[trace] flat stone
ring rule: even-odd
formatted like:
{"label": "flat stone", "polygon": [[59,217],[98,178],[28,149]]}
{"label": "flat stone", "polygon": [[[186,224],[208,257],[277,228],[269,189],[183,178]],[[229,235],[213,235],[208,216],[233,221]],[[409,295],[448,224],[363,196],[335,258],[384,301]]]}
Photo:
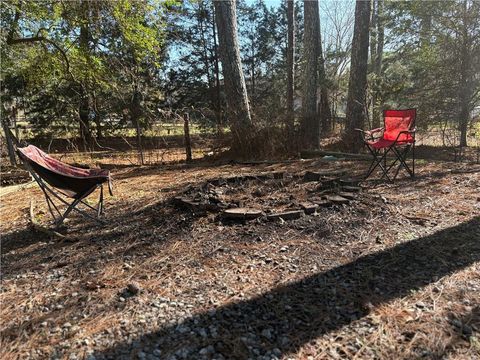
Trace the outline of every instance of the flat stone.
{"label": "flat stone", "polygon": [[343,186],[350,186],[357,187],[359,184],[361,180],[360,179],[352,178],[341,178],[340,180],[340,184]]}
{"label": "flat stone", "polygon": [[239,208],[235,208],[227,209],[223,211],[223,217],[228,219],[245,220],[255,219],[262,216],[263,212],[258,209],[241,207]]}
{"label": "flat stone", "polygon": [[309,171],[305,172],[303,179],[306,183],[307,182],[319,181],[321,176],[319,173],[311,172],[312,171]]}
{"label": "flat stone", "polygon": [[316,199],[311,201],[313,202],[320,207],[328,207],[332,205],[333,205],[332,202],[325,199]]}
{"label": "flat stone", "polygon": [[331,189],[336,187],[337,185],[338,187],[339,179],[336,177],[322,177],[320,181],[321,182],[318,188],[318,190]]}
{"label": "flat stone", "polygon": [[304,210],[305,214],[313,214],[316,210],[318,207],[318,205],[314,203],[308,202],[303,202],[305,203],[300,203],[300,207]]}
{"label": "flat stone", "polygon": [[349,200],[355,200],[356,198],[356,197],[353,193],[347,192],[339,192],[338,195],[345,198]]}
{"label": "flat stone", "polygon": [[276,220],[280,219],[285,220],[292,220],[297,219],[303,216],[305,211],[301,210],[292,210],[294,211],[289,211],[280,213],[276,213],[267,215],[267,219],[272,220]]}
{"label": "flat stone", "polygon": [[325,199],[333,203],[338,204],[345,204],[349,203],[349,200],[342,196],[338,195],[327,195],[326,194]]}
{"label": "flat stone", "polygon": [[352,186],[344,185],[346,186],[342,186],[342,190],[346,191],[347,192],[358,192],[362,191],[362,188],[357,186]]}

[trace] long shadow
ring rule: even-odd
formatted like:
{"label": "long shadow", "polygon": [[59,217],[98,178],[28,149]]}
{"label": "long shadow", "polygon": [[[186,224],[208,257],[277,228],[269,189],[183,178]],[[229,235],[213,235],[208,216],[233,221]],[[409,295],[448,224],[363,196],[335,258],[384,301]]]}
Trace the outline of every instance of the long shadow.
{"label": "long shadow", "polygon": [[[278,357],[298,350],[301,346],[322,335],[346,325],[367,315],[371,307],[407,295],[411,292],[480,260],[480,216],[469,221],[426,237],[416,239],[373,254],[361,257],[350,263],[307,277],[300,281],[280,286],[257,297],[219,307],[214,311],[195,315],[179,323],[168,326],[140,337],[134,351],[129,343],[121,343],[94,355],[98,358],[133,358],[140,349],[147,352],[157,346],[172,349],[183,354],[182,358],[201,358],[199,350],[211,344],[216,352],[228,359],[239,359],[256,358],[260,355],[271,356],[272,352]],[[207,329],[208,336],[195,332],[199,328]],[[169,358],[172,354],[163,353],[162,358]]]}

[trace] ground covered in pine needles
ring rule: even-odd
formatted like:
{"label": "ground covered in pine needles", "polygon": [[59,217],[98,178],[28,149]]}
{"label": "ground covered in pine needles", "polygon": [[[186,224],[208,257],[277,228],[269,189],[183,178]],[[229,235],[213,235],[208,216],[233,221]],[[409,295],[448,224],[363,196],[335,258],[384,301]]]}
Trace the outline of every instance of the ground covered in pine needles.
{"label": "ground covered in pine needles", "polygon": [[[31,226],[30,203],[35,199],[35,222],[48,223],[48,213],[38,187],[20,187],[1,195],[2,270],[0,358],[4,359],[37,359],[54,358],[77,359],[228,359],[469,359],[480,358],[480,169],[478,165],[417,162],[417,179],[400,178],[393,184],[371,180],[349,188],[350,197],[339,184],[331,186],[333,177],[361,175],[367,164],[361,161],[326,161],[315,160],[211,166],[207,164],[120,168],[113,171],[115,196],[106,198],[106,227],[73,216],[60,238]],[[235,206],[258,210],[262,214],[252,220],[223,218],[222,210]],[[308,215],[276,218],[268,215],[305,209],[312,204]],[[348,201],[328,201],[342,192]],[[306,171],[324,174],[319,178],[305,175]]]}

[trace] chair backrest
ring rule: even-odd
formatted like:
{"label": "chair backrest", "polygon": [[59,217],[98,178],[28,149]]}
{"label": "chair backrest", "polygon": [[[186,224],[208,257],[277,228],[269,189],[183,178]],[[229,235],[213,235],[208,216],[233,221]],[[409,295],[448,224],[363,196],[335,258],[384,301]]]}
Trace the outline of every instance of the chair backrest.
{"label": "chair backrest", "polygon": [[405,110],[384,110],[384,128],[385,128],[383,136],[384,140],[396,140],[398,137],[398,141],[412,141],[413,137],[411,134],[405,133],[397,137],[401,131],[405,131],[412,130],[415,125],[416,113],[416,109],[407,109]]}
{"label": "chair backrest", "polygon": [[72,166],[55,159],[33,145],[30,145],[26,147],[17,149],[20,157],[27,166],[28,171],[33,171],[43,180],[52,186],[59,189],[70,192],[68,195],[74,197],[78,195],[82,195],[94,188],[98,185],[108,181],[110,190],[110,175],[107,170],[97,169],[84,169]]}

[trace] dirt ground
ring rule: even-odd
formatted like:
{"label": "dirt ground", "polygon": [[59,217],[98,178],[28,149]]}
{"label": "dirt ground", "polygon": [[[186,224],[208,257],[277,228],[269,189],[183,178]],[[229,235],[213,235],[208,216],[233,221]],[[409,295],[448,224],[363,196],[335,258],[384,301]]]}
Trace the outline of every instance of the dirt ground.
{"label": "dirt ground", "polygon": [[[34,229],[30,224],[30,200],[35,200],[36,220],[46,224],[50,218],[38,187],[20,187],[1,196],[2,271],[0,355],[2,359],[320,359],[480,359],[480,166],[474,164],[418,161],[416,179],[401,177],[393,184],[371,180],[361,183],[361,188],[348,203],[319,207],[315,213],[292,220],[268,220],[265,215],[250,221],[225,221],[218,210],[183,209],[173,199],[179,195],[212,192],[224,200],[259,209],[266,213],[300,208],[300,203],[321,198],[321,181],[303,181],[305,171],[344,171],[349,177],[364,173],[367,163],[360,161],[323,161],[319,159],[248,165],[226,164],[217,166],[206,164],[113,168],[114,197],[106,197],[106,227],[73,216],[59,238]],[[241,180],[229,183],[207,181],[234,177]],[[267,174],[284,173],[281,179],[269,178]]]}

